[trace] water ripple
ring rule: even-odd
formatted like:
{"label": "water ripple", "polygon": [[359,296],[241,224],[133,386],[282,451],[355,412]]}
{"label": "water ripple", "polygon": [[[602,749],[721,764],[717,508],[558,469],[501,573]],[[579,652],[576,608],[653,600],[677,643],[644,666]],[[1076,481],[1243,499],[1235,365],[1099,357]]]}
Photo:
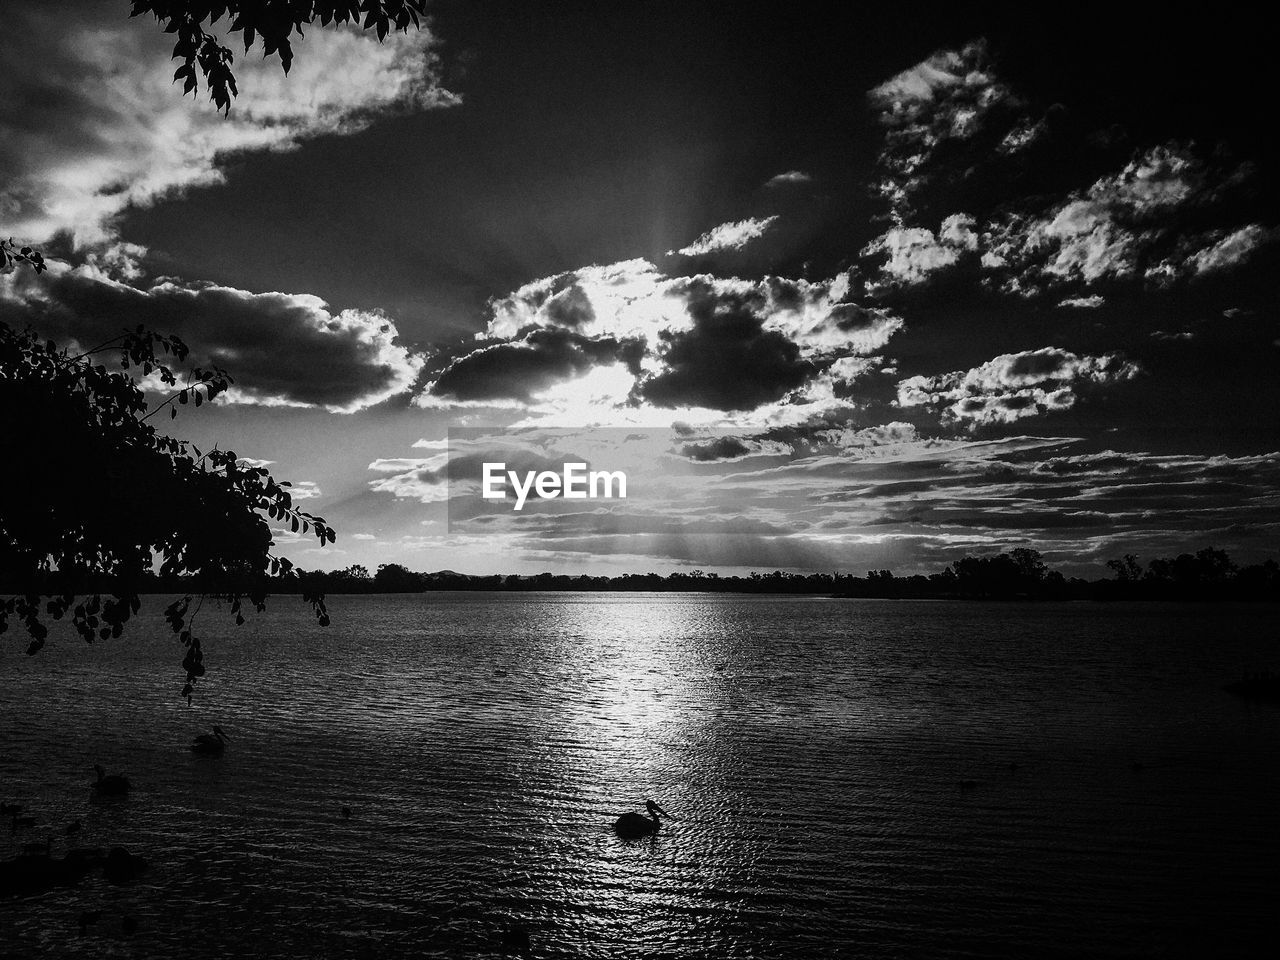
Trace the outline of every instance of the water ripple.
{"label": "water ripple", "polygon": [[[161,628],[89,647],[60,634],[38,658],[23,658],[9,637],[0,652],[0,792],[40,817],[31,833],[0,836],[6,858],[26,843],[82,820],[76,846],[125,846],[150,858],[153,868],[132,886],[101,882],[0,904],[0,956],[162,956],[496,956],[507,923],[523,924],[541,957],[912,957],[1229,955],[1264,931],[1277,882],[1280,710],[1248,707],[1222,694],[1218,684],[1268,660],[1268,610],[1147,606],[923,604],[697,596],[473,595],[332,598],[333,628],[312,628],[284,600],[237,632],[206,615],[210,678],[191,707],[176,697],[174,641]],[[614,817],[652,796],[673,815],[653,840],[624,844],[608,828]],[[93,762],[129,774],[136,788],[123,803],[89,804]],[[223,759],[192,758],[185,743],[216,722],[233,738]],[[103,910],[101,928],[80,938],[75,919],[84,908]],[[140,922],[131,938],[118,931],[124,914]]]}

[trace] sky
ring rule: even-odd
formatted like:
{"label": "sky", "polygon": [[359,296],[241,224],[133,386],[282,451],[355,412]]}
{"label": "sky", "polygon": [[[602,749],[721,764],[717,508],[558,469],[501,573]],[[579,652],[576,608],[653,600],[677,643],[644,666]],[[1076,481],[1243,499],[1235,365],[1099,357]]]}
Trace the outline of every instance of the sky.
{"label": "sky", "polygon": [[[478,573],[808,570],[930,572],[963,555],[1032,546],[1069,574],[1102,575],[1107,558],[1221,547],[1250,562],[1276,553],[1280,480],[1280,331],[1276,323],[1280,228],[1267,35],[1242,12],[1183,22],[1170,10],[1077,6],[1053,15],[1017,7],[866,10],[837,21],[823,5],[792,4],[758,13],[736,4],[436,3],[423,30],[378,41],[355,30],[308,29],[288,76],[256,50],[236,61],[240,93],[228,117],[173,85],[168,38],[124,1],[14,0],[0,35],[0,232],[43,246],[51,270],[0,276],[0,320],[84,347],[140,322],[186,339],[196,361],[223,365],[236,381],[225,398],[172,422],[174,433],[267,464],[339,532],[331,547],[278,531],[278,550],[308,569],[387,564]],[[482,437],[530,468],[575,458],[630,471],[630,500],[491,511],[475,496]]]}

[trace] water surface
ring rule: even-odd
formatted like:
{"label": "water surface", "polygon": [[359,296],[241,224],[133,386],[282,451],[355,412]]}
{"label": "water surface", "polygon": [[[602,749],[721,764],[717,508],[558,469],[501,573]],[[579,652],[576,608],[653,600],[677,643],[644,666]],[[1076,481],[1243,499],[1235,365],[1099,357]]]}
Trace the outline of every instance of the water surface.
{"label": "water surface", "polygon": [[[178,650],[152,599],[127,637],[89,647],[62,632],[34,659],[11,632],[0,643],[0,800],[21,802],[42,821],[33,830],[0,834],[0,857],[52,833],[81,818],[79,845],[126,845],[155,864],[137,884],[117,887],[92,877],[76,888],[0,903],[0,956],[368,957],[496,955],[505,923],[527,927],[537,957],[1134,957],[1247,955],[1270,927],[1280,873],[1280,707],[1242,703],[1219,689],[1243,670],[1277,665],[1275,609],[1245,606],[943,603],[697,595],[458,594],[330,598],[333,627],[316,628],[301,605],[284,597],[240,630],[208,604],[199,619],[211,674],[190,707],[179,696]],[[653,842],[622,843],[608,829],[615,816],[653,797],[673,815]],[[121,804],[88,803],[94,761],[132,778],[134,793]],[[193,758],[185,745],[216,722],[233,738],[223,759]],[[75,921],[82,909],[102,909],[103,921],[82,939]],[[140,922],[131,938],[118,931],[124,914]]]}

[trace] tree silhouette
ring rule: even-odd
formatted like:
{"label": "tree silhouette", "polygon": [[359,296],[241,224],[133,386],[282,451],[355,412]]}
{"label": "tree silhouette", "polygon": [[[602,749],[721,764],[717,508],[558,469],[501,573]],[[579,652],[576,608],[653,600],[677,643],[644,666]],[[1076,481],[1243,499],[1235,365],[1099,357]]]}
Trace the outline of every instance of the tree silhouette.
{"label": "tree silhouette", "polygon": [[[185,361],[188,348],[177,338],[158,335],[140,327],[76,355],[30,330],[20,332],[0,323],[0,408],[10,414],[4,437],[8,463],[0,493],[0,589],[15,595],[0,601],[0,633],[16,618],[30,635],[29,655],[41,650],[49,631],[43,618],[61,619],[70,612],[73,626],[86,641],[118,636],[140,605],[139,588],[155,565],[163,577],[189,577],[201,587],[170,605],[165,618],[182,643],[187,697],[204,671],[201,643],[192,630],[194,593],[226,599],[238,624],[246,601],[261,611],[274,578],[291,574],[291,562],[274,554],[270,520],[297,531],[310,531],[323,543],[337,539],[327,523],[294,507],[287,483],[276,482],[266,469],[244,465],[232,451],[202,450],[156,430],[152,419],[165,411],[171,420],[182,406],[200,406],[228,388],[232,378],[219,368],[192,368],[181,383],[169,364]],[[37,251],[0,242],[0,269],[45,268]],[[173,389],[168,398],[151,408],[133,375],[135,371]],[[321,624],[328,623],[322,592],[303,590]],[[114,370],[98,359],[104,353],[115,353]]]}
{"label": "tree silhouette", "polygon": [[1126,554],[1121,558],[1108,560],[1106,566],[1115,572],[1117,581],[1129,583],[1136,582],[1142,578],[1142,569],[1135,554]]}
{"label": "tree silhouette", "polygon": [[[226,389],[232,378],[219,368],[192,369],[181,385],[168,364],[187,359],[183,341],[138,327],[78,355],[28,330],[20,333],[0,322],[0,408],[15,415],[5,437],[8,465],[0,492],[0,590],[17,595],[0,601],[0,634],[17,618],[31,635],[28,654],[39,652],[49,632],[43,618],[61,619],[70,612],[73,625],[86,642],[118,635],[140,606],[138,591],[156,565],[161,577],[194,580],[201,595],[226,599],[238,624],[246,601],[261,611],[274,579],[292,574],[291,562],[275,555],[269,520],[315,534],[322,544],[337,539],[327,523],[294,507],[287,483],[276,482],[264,468],[243,465],[232,451],[201,451],[189,443],[159,433],[149,421],[164,409],[174,419],[181,405],[199,406]],[[175,35],[173,57],[182,61],[173,78],[194,94],[202,74],[214,104],[227,113],[236,94],[233,52],[208,30],[225,20],[227,34],[240,34],[246,52],[260,40],[264,56],[278,56],[286,75],[292,62],[291,38],[309,25],[349,25],[375,31],[380,42],[391,31],[419,27],[426,0],[229,0],[133,0],[131,17],[151,13],[166,32]],[[168,606],[165,619],[184,644],[185,696],[204,672],[202,644],[192,631],[194,591]],[[40,274],[47,268],[38,249],[0,241],[0,272],[28,266]],[[149,409],[132,370],[174,389],[159,406]],[[322,592],[303,583],[300,590],[322,625],[329,623]],[[118,350],[118,370],[96,360],[105,350]],[[77,603],[77,593],[89,589],[89,596]]]}
{"label": "tree silhouette", "polygon": [[427,0],[270,0],[229,0],[225,2],[201,2],[197,0],[132,0],[132,18],[150,12],[166,31],[176,36],[172,57],[183,61],[174,75],[174,81],[183,81],[183,94],[198,90],[197,68],[204,77],[212,102],[226,113],[238,92],[232,67],[235,54],[205,27],[212,28],[225,19],[227,34],[240,34],[246,53],[259,40],[265,57],[278,56],[286,75],[294,58],[290,38],[303,36],[304,27],[318,22],[322,27],[349,24],[375,32],[380,42],[393,30],[406,33],[410,25],[419,28]]}

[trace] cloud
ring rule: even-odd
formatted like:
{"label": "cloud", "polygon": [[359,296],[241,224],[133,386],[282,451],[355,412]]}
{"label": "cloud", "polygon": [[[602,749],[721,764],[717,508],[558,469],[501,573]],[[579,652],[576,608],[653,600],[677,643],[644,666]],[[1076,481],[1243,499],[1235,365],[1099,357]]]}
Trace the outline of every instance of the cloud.
{"label": "cloud", "polygon": [[433,394],[462,401],[488,400],[532,402],[534,395],[558,383],[583,374],[596,365],[630,360],[634,366],[643,347],[636,341],[617,341],[611,337],[589,338],[564,329],[533,329],[518,340],[482,347],[454,361],[426,388]]}
{"label": "cloud", "polygon": [[1186,264],[1196,275],[1217,272],[1233,268],[1248,259],[1261,246],[1275,241],[1280,235],[1280,228],[1266,228],[1258,224],[1251,224],[1232,232],[1211,246],[1204,247],[1188,257]]}
{"label": "cloud", "polygon": [[73,234],[78,245],[101,243],[113,236],[112,220],[129,206],[146,204],[174,192],[221,182],[220,159],[242,151],[287,150],[316,135],[352,133],[388,112],[448,107],[461,101],[439,85],[439,66],[430,32],[389,35],[384,43],[353,28],[308,30],[305,40],[295,43],[296,59],[287,78],[276,61],[249,55],[235,64],[241,94],[226,119],[204,99],[183,98],[172,81],[171,38],[146,19],[131,19],[113,5],[65,1],[8,11],[6,29],[0,36],[0,61],[24,65],[10,74],[0,108],[0,218],[8,232],[42,243],[59,231]]}
{"label": "cloud", "polygon": [[922,283],[932,274],[956,264],[964,254],[978,250],[979,238],[974,230],[975,220],[969,214],[959,213],[945,218],[936,234],[927,228],[898,226],[890,228],[885,234],[868,244],[862,251],[863,256],[883,255],[887,258],[881,266],[881,275],[888,284],[916,285]]}
{"label": "cloud", "polygon": [[944,420],[975,426],[1011,422],[1027,417],[1075,406],[1080,388],[1118,383],[1136,377],[1139,368],[1117,355],[1080,356],[1057,347],[1046,348],[1003,355],[972,369],[933,376],[915,376],[901,381],[898,386],[898,404],[903,407],[922,406],[941,410]]}
{"label": "cloud", "polygon": [[377,311],[346,310],[333,314],[323,300],[308,294],[255,293],[211,283],[183,283],[165,278],[144,289],[104,276],[92,266],[71,267],[55,260],[43,276],[19,270],[0,277],[0,320],[19,327],[29,323],[56,341],[90,347],[141,324],[158,332],[181,337],[191,350],[190,362],[200,365],[216,364],[229,370],[236,383],[224,396],[224,402],[321,407],[340,414],[354,412],[407,391],[414,384],[423,360],[398,342],[395,323]]}
{"label": "cloud", "polygon": [[810,174],[797,170],[791,170],[775,175],[764,183],[765,188],[776,188],[812,182],[813,178]]}
{"label": "cloud", "polygon": [[668,257],[677,254],[687,257],[699,256],[720,251],[737,251],[743,249],[750,241],[760,238],[779,217],[775,215],[760,219],[750,218],[739,221],[722,224],[706,232],[691,244],[677,251],[668,251]]}
{"label": "cloud", "polygon": [[1062,299],[1058,304],[1059,307],[1065,308],[1088,309],[1095,309],[1104,305],[1106,301],[1104,297],[1099,295],[1086,296]]}
{"label": "cloud", "polygon": [[[508,296],[490,302],[491,317],[486,330],[478,339],[506,340],[515,338],[530,327],[570,326],[579,333],[624,338],[648,333],[660,326],[667,311],[679,307],[678,294],[669,292],[670,280],[646,259],[635,259],[604,265],[593,265],[526,283]],[[556,307],[555,300],[576,287],[587,300],[576,312]]]}
{"label": "cloud", "polygon": [[719,417],[730,411],[753,411],[766,418],[784,415],[767,407],[831,401],[837,381],[848,384],[874,367],[849,361],[875,356],[904,324],[889,310],[850,302],[850,277],[843,273],[822,282],[771,276],[756,280],[708,275],[668,276],[644,259],[594,265],[534,281],[491,303],[492,316],[479,345],[458,352],[430,382],[415,402],[424,407],[485,404],[542,411],[578,422],[596,422],[658,410],[682,411],[698,421],[697,409]]}
{"label": "cloud", "polygon": [[661,331],[658,352],[664,369],[640,384],[639,395],[659,407],[704,407],[721,411],[750,410],[780,399],[789,391],[802,385],[815,368],[801,357],[799,345],[778,331],[765,329],[757,300],[752,294],[726,296],[708,281],[695,280],[689,284],[688,297],[693,326],[687,331]]}
{"label": "cloud", "polygon": [[736,461],[755,456],[776,456],[790,454],[794,450],[788,445],[775,441],[733,436],[719,436],[708,439],[690,442],[679,446],[676,454],[696,462]]}
{"label": "cloud", "polygon": [[[1248,176],[1248,166],[1215,167],[1196,156],[1189,146],[1169,142],[1145,150],[1116,172],[1097,179],[1092,185],[1049,202],[1035,201],[995,214],[985,223],[967,212],[947,216],[936,234],[927,227],[898,222],[864,248],[861,255],[880,258],[880,280],[869,287],[873,294],[897,286],[918,286],[973,253],[989,285],[1007,293],[1030,297],[1070,287],[1086,289],[1103,283],[1146,281],[1160,285],[1239,267],[1280,232],[1260,224],[1205,230],[1188,226],[1194,219],[1217,214],[1225,196]],[[1063,298],[1062,305],[1084,306],[1094,302],[1084,295]]]}
{"label": "cloud", "polygon": [[1086,286],[1105,280],[1122,280],[1140,276],[1140,267],[1155,245],[1168,234],[1174,215],[1187,206],[1203,202],[1216,187],[1210,183],[1205,165],[1185,147],[1171,144],[1151,148],[1115,174],[1098,179],[1092,186],[1035,215],[1012,214],[991,225],[984,236],[983,265],[1003,276],[1002,285],[1009,292],[1032,294],[1049,285],[1077,282]]}
{"label": "cloud", "polygon": [[[1052,137],[1071,128],[1055,119],[1067,109],[1057,105],[1038,113],[999,76],[985,41],[977,40],[957,50],[943,50],[869,91],[868,100],[883,130],[878,190],[888,207],[889,229],[863,249],[862,256],[879,258],[879,278],[867,288],[872,295],[925,282],[974,253],[989,288],[1028,297],[1127,281],[1163,286],[1238,267],[1278,234],[1275,228],[1234,222],[1241,205],[1232,198],[1254,173],[1251,164],[1231,162],[1223,152],[1199,155],[1193,144],[1170,142],[1146,146],[1115,172],[1096,178],[1092,184],[1064,193],[1053,171],[1063,169],[1064,160],[1031,164],[1040,144],[1053,142],[1069,152],[1074,145]],[[953,203],[969,212],[951,214],[936,234],[923,215],[928,210],[935,217]],[[1079,162],[1087,168],[1096,163],[1104,147],[1081,140]],[[1010,193],[1015,184],[1022,184],[1022,198]],[[946,237],[947,224],[955,224],[955,236]]]}
{"label": "cloud", "polygon": [[[957,50],[942,50],[868,91],[868,100],[886,134],[879,161],[883,176],[876,188],[900,220],[909,213],[914,195],[931,179],[933,158],[945,145],[972,140],[991,126],[992,115],[1012,115],[1023,103],[1010,88],[998,79],[985,40],[976,40]],[[1036,138],[1029,133],[1009,141],[1004,151],[1020,150]]]}
{"label": "cloud", "polygon": [[1185,276],[1198,276],[1223,272],[1236,268],[1251,258],[1259,248],[1276,240],[1280,235],[1280,228],[1266,228],[1255,222],[1224,234],[1220,232],[1202,235],[1184,243],[1178,254],[1147,270],[1146,277],[1161,283],[1167,283]]}
{"label": "cloud", "polygon": [[426,458],[380,458],[370,463],[368,469],[374,472],[389,474],[368,483],[372,491],[389,493],[398,498],[413,499],[423,503],[444,502],[449,499],[448,468],[450,455],[446,452]]}
{"label": "cloud", "polygon": [[[858,428],[846,422],[811,431],[720,432],[685,426],[646,433],[634,430],[482,431],[458,445],[447,472],[454,482],[448,515],[455,546],[471,535],[485,550],[516,560],[578,566],[604,556],[625,569],[649,569],[648,561],[760,568],[933,570],[966,553],[1035,546],[1053,562],[1097,563],[1128,551],[1149,555],[1185,549],[1189,536],[1232,546],[1258,544],[1279,525],[1256,523],[1257,515],[1280,507],[1280,454],[1212,456],[1098,450],[1074,452],[1084,442],[1070,437],[1015,436],[988,440],[922,435],[913,424],[894,422]],[[594,502],[589,510],[560,499],[527,504],[521,515],[480,500],[475,484],[458,483],[477,474],[480,461],[498,459],[521,470],[551,468],[570,458],[627,470],[629,499]],[[1096,374],[1097,363],[1048,348],[986,364],[983,380],[1004,391]],[[435,499],[444,494],[442,460],[393,459],[375,461],[378,489],[409,499]]]}
{"label": "cloud", "polygon": [[289,492],[294,500],[300,500],[317,498],[323,495],[322,491],[316,482],[312,481],[293,481]]}
{"label": "cloud", "polygon": [[1048,131],[1048,125],[1046,119],[1042,117],[1034,121],[1025,120],[1017,124],[1005,134],[996,148],[998,153],[1005,155],[1010,155],[1022,153],[1045,137]]}
{"label": "cloud", "polygon": [[982,111],[993,103],[1011,95],[1007,88],[996,80],[985,40],[975,40],[959,50],[941,50],[869,91],[868,97],[873,107],[880,110],[880,121],[891,128],[927,130],[952,136],[965,136],[980,119]]}

